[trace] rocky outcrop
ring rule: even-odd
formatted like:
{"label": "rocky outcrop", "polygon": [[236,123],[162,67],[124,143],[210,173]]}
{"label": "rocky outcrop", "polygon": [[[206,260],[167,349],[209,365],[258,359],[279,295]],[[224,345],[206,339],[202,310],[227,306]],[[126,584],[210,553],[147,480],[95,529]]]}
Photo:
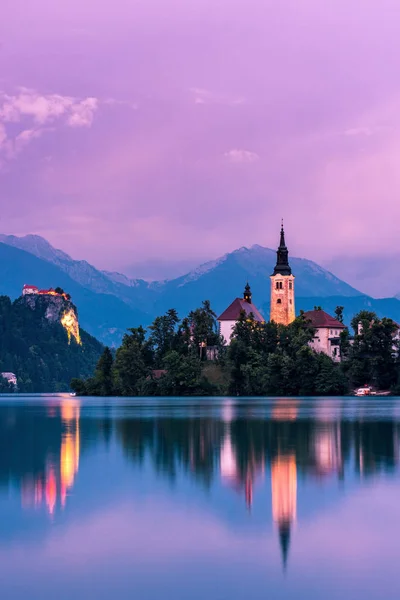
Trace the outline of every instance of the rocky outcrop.
{"label": "rocky outcrop", "polygon": [[31,310],[42,311],[44,319],[51,323],[60,323],[64,328],[67,333],[69,343],[73,337],[77,343],[81,344],[78,315],[76,307],[71,301],[66,299],[61,295],[39,295],[34,294],[21,297],[17,302],[29,307]]}

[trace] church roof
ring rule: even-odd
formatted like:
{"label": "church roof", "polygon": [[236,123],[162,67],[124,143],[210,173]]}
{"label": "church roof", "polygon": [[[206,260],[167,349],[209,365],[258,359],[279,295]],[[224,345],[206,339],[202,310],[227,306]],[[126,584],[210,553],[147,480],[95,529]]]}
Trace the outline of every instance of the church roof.
{"label": "church roof", "polygon": [[310,322],[311,326],[315,328],[345,329],[347,327],[338,320],[322,310],[312,310],[304,313],[305,320]]}
{"label": "church roof", "polygon": [[236,298],[226,310],[218,317],[218,321],[236,321],[239,319],[241,311],[243,311],[248,315],[253,314],[255,320],[259,322],[264,322],[264,319],[254,304],[248,302],[242,298]]}

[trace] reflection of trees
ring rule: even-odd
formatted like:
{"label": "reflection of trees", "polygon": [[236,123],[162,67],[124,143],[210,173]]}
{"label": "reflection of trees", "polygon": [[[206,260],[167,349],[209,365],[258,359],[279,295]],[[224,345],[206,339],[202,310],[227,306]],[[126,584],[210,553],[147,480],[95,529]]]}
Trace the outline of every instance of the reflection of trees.
{"label": "reflection of trees", "polygon": [[206,416],[195,416],[195,407],[183,410],[179,418],[158,415],[153,418],[134,416],[113,417],[109,406],[102,408],[101,417],[78,419],[79,413],[72,412],[69,416],[59,402],[45,408],[25,406],[2,407],[0,423],[0,485],[36,482],[44,483],[50,468],[54,470],[56,479],[60,477],[65,481],[66,489],[72,488],[78,465],[79,454],[84,454],[88,445],[106,443],[114,437],[120,443],[124,453],[131,462],[141,466],[146,460],[161,474],[174,481],[181,471],[207,487],[217,479],[244,494],[249,505],[252,501],[254,482],[258,474],[290,456],[294,458],[297,475],[315,477],[335,476],[344,478],[349,471],[367,477],[379,472],[389,472],[397,467],[399,425],[395,420],[371,421],[358,419],[328,421],[320,418],[298,419],[296,405],[273,411],[270,419],[254,418],[248,409],[236,419],[234,412],[224,415],[222,419],[203,412]]}
{"label": "reflection of trees", "polygon": [[127,456],[137,463],[142,464],[146,456],[149,456],[157,471],[165,474],[171,479],[175,479],[179,469],[192,473],[195,478],[208,485],[211,480],[223,433],[223,423],[214,419],[190,419],[156,418],[155,420],[143,419],[124,419],[118,420],[116,425],[117,435],[121,442]]}
{"label": "reflection of trees", "polygon": [[141,464],[147,456],[158,471],[174,479],[180,470],[191,474],[197,479],[207,484],[220,475],[220,451],[229,444],[232,478],[244,483],[249,474],[254,474],[266,465],[271,465],[276,458],[282,456],[295,456],[298,471],[303,475],[322,477],[334,474],[341,478],[350,470],[368,475],[382,470],[389,471],[398,463],[398,437],[399,425],[395,422],[345,421],[323,422],[316,420],[267,420],[242,417],[227,424],[218,419],[206,417],[192,418],[159,418],[153,420],[137,418],[119,419],[116,424],[117,435],[127,456],[135,463]]}

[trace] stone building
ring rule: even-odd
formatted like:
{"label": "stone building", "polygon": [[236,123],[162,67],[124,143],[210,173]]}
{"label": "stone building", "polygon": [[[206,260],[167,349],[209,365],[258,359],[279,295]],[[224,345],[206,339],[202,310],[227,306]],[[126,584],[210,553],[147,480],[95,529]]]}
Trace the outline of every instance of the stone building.
{"label": "stone building", "polygon": [[310,343],[310,347],[317,352],[323,352],[332,358],[335,362],[339,362],[341,360],[340,353],[340,335],[342,331],[346,329],[346,326],[335,318],[331,316],[321,309],[309,311],[304,313],[304,317],[311,327],[315,328],[315,334],[313,339]]}
{"label": "stone building", "polygon": [[3,379],[7,380],[8,383],[14,386],[17,386],[17,378],[15,374],[11,372],[2,372],[0,375]]}
{"label": "stone building", "polygon": [[295,305],[294,280],[288,258],[288,250],[286,246],[284,230],[282,222],[280,237],[280,244],[277,251],[277,262],[273,273],[270,278],[271,280],[271,293],[270,320],[278,324],[289,325],[295,318]]}
{"label": "stone building", "polygon": [[39,290],[37,286],[25,284],[23,287],[22,295],[24,296],[27,295],[38,294],[39,292]]}
{"label": "stone building", "polygon": [[264,322],[264,319],[256,307],[252,302],[252,293],[249,284],[247,283],[244,291],[243,298],[236,298],[230,305],[218,318],[220,330],[220,334],[225,340],[228,345],[230,343],[233,330],[243,310],[246,315],[252,314],[255,320],[260,323]]}

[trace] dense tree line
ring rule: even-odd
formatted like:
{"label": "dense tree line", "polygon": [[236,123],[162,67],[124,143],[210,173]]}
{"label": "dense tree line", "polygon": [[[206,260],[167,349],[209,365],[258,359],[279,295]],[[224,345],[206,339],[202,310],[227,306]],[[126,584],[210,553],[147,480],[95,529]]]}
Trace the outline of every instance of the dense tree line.
{"label": "dense tree line", "polygon": [[[75,377],[87,377],[92,374],[104,348],[97,340],[81,329],[82,345],[78,345],[73,338],[68,343],[68,335],[60,323],[52,323],[46,317],[46,303],[45,299],[33,310],[23,302],[19,300],[12,302],[8,296],[0,296],[0,372],[12,372],[17,376],[18,386],[17,391],[38,393],[53,392],[66,392],[70,390],[70,380]],[[8,384],[6,380],[0,377],[0,393],[15,391],[14,386]]]}
{"label": "dense tree line", "polygon": [[[355,334],[351,340],[346,329],[341,336],[342,363],[338,364],[325,354],[315,352],[309,345],[315,332],[302,314],[288,327],[271,322],[258,323],[254,318],[243,313],[236,324],[230,346],[220,337],[216,317],[207,301],[181,321],[175,310],[171,309],[164,315],[156,318],[148,330],[141,327],[129,330],[115,354],[106,348],[92,377],[86,380],[74,380],[71,385],[78,394],[108,396],[113,395],[132,396],[231,395],[248,396],[277,395],[344,395],[355,387],[368,384],[387,390],[397,390],[399,373],[398,345],[395,340],[396,324],[388,318],[380,319],[373,313],[363,311],[354,317],[352,324]],[[342,319],[343,306],[336,309],[336,317]]]}

